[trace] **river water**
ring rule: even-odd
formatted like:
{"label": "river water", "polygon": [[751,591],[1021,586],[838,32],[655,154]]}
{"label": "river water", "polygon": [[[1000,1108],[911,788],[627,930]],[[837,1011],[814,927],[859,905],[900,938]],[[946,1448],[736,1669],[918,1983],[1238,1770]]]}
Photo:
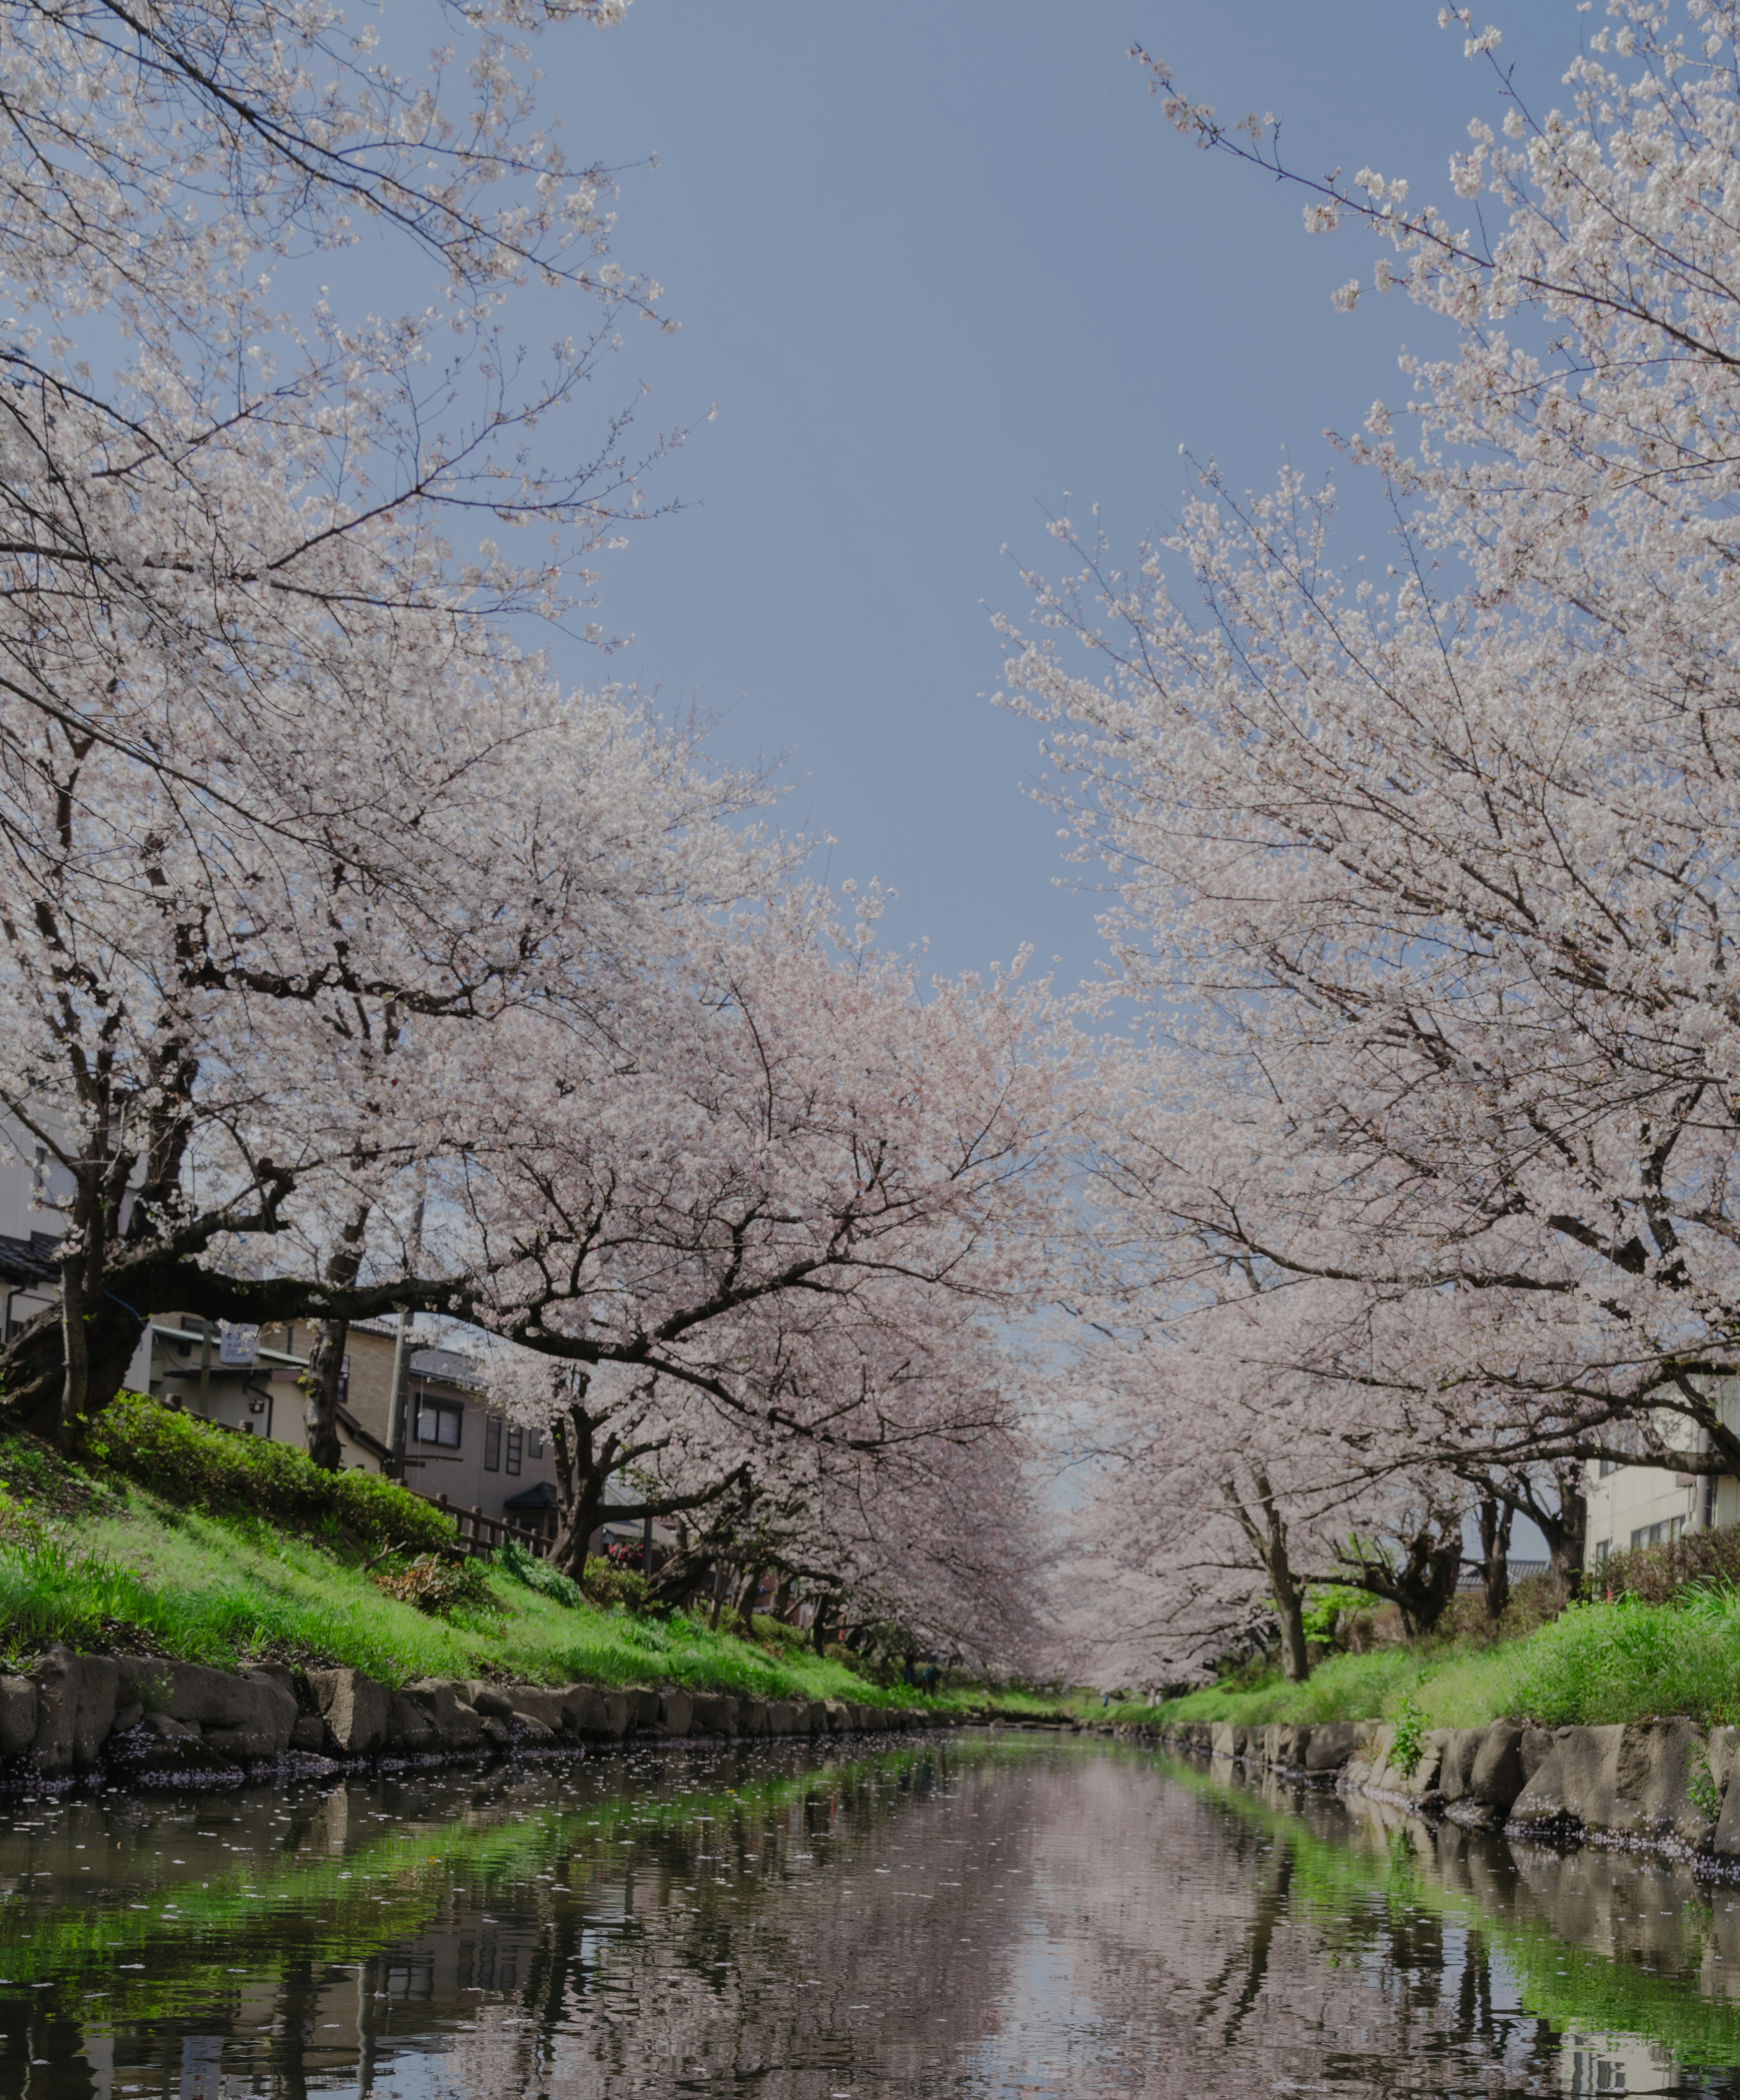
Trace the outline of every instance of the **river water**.
{"label": "river water", "polygon": [[890,2096],[1343,2095],[1740,2094],[1740,1887],[1701,1885],[1688,1869],[1594,1850],[1563,1855],[1184,1766],[1122,1745],[1012,1733],[835,1746],[670,1747],[478,1776],[439,1772],[280,1792],[12,1800],[0,1820],[0,2100],[372,2094],[391,2100],[687,2094],[801,2100]]}

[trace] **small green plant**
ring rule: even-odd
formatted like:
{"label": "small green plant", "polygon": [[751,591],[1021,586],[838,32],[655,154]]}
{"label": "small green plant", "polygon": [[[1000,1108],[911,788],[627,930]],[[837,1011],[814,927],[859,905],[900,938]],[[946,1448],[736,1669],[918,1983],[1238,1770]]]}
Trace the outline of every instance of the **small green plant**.
{"label": "small green plant", "polygon": [[1394,1714],[1388,1762],[1406,1776],[1412,1777],[1423,1754],[1426,1715],[1410,1692],[1404,1693],[1399,1702]]}
{"label": "small green plant", "polygon": [[571,1609],[584,1608],[587,1600],[578,1583],[533,1555],[516,1540],[509,1540],[494,1554],[494,1565],[524,1586]]}
{"label": "small green plant", "polygon": [[1699,1742],[1694,1750],[1688,1777],[1687,1795],[1693,1806],[1711,1822],[1719,1821],[1722,1803],[1721,1795],[1711,1770],[1705,1746]]}

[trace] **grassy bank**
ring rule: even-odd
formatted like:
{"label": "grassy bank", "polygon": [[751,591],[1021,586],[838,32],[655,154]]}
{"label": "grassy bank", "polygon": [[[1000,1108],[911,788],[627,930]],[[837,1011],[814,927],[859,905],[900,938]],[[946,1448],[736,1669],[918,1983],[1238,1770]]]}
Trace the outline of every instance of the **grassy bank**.
{"label": "grassy bank", "polygon": [[[299,1454],[243,1440],[138,1401],[133,1438],[119,1417],[88,1472],[63,1467],[37,1446],[14,1439],[0,1449],[0,1665],[22,1668],[56,1640],[81,1649],[141,1652],[230,1668],[267,1659],[305,1665],[350,1665],[394,1684],[425,1676],[491,1676],[535,1683],[675,1683],[766,1697],[845,1698],[866,1704],[964,1704],[963,1692],[928,1701],[905,1687],[881,1688],[838,1657],[820,1657],[793,1628],[758,1618],[754,1640],[708,1630],[703,1617],[651,1613],[594,1604],[541,1569],[472,1563],[458,1570],[429,1557],[452,1526],[389,1483],[317,1475]],[[438,1578],[434,1600],[421,1576]]]}
{"label": "grassy bank", "polygon": [[1404,1699],[1412,1700],[1431,1726],[1473,1727],[1508,1716],[1550,1725],[1635,1721],[1657,1715],[1685,1714],[1706,1725],[1740,1722],[1740,1589],[1724,1586],[1685,1591],[1671,1604],[1648,1604],[1631,1597],[1575,1605],[1522,1639],[1486,1646],[1452,1645],[1433,1650],[1390,1648],[1328,1659],[1303,1685],[1288,1685],[1277,1674],[1237,1688],[1213,1687],[1161,1705],[1114,1708],[1114,1717],[1147,1721],[1222,1720],[1247,1726],[1274,1721],[1315,1722],[1395,1716]]}

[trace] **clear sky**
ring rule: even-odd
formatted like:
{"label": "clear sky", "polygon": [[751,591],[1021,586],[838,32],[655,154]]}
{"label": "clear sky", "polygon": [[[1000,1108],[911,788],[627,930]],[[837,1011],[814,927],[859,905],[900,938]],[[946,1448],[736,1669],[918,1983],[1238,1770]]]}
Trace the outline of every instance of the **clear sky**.
{"label": "clear sky", "polygon": [[[899,943],[926,938],[940,968],[983,968],[1027,941],[1080,977],[1095,955],[1092,900],[1059,889],[1055,821],[1021,794],[1035,770],[1033,726],[991,708],[1002,658],[989,612],[1024,609],[1017,562],[1058,567],[1043,521],[1064,503],[1079,520],[1096,500],[1120,549],[1165,527],[1186,483],[1179,447],[1218,457],[1244,486],[1269,481],[1284,456],[1318,471],[1333,459],[1323,430],[1356,426],[1375,395],[1399,399],[1398,346],[1429,344],[1424,317],[1397,294],[1337,315],[1329,290],[1375,260],[1368,236],[1306,236],[1301,194],[1192,148],[1168,126],[1127,51],[1137,42],[1171,63],[1195,99],[1282,116],[1289,155],[1306,169],[1371,165],[1454,208],[1445,168],[1471,114],[1498,115],[1493,82],[1437,24],[1437,0],[637,0],[618,29],[547,38],[542,58],[570,148],[623,167],[617,254],[662,280],[679,335],[634,331],[604,386],[649,382],[648,427],[717,414],[652,480],[650,494],[691,507],[643,528],[606,567],[604,620],[635,641],[606,670],[721,716],[714,744],[725,758],[784,754],[790,820],[832,834],[831,876],[879,879],[901,893],[883,930]],[[1487,1],[1534,101],[1550,105],[1585,21],[1569,0]],[[1348,552],[1381,551],[1382,514],[1369,492],[1347,489]],[[563,668],[590,681],[607,668],[577,646]]]}

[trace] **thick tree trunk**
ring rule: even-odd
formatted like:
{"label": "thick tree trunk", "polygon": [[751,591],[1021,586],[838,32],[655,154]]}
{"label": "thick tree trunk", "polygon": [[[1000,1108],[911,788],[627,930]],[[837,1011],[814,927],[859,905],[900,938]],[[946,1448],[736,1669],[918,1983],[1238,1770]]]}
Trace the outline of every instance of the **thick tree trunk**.
{"label": "thick tree trunk", "polygon": [[1478,1520],[1482,1555],[1482,1584],[1486,1608],[1489,1619],[1496,1623],[1501,1617],[1509,1600],[1509,1552],[1514,1512],[1509,1505],[1488,1497],[1478,1505]]}
{"label": "thick tree trunk", "polygon": [[61,1265],[61,1318],[63,1340],[63,1382],[57,1417],[55,1442],[64,1456],[77,1456],[87,1423],[90,1388],[86,1297],[84,1285],[84,1259],[79,1255]]}
{"label": "thick tree trunk", "polygon": [[1293,1580],[1283,1557],[1280,1575],[1271,1575],[1271,1589],[1280,1630],[1283,1673],[1288,1682],[1298,1683],[1306,1681],[1310,1674],[1310,1662],[1303,1621],[1305,1589]]}
{"label": "thick tree trunk", "polygon": [[754,1635],[753,1616],[754,1604],[764,1571],[764,1564],[756,1563],[750,1566],[739,1588],[734,1607],[735,1614],[741,1632],[745,1638],[752,1639]]}
{"label": "thick tree trunk", "polygon": [[[337,1473],[342,1467],[342,1445],[337,1418],[349,1321],[331,1318],[317,1324],[307,1369],[302,1380],[305,1396],[304,1422],[309,1457],[319,1468]],[[339,1245],[327,1261],[326,1282],[346,1290],[354,1286],[360,1272],[369,1207],[364,1204],[354,1210],[343,1230]]]}
{"label": "thick tree trunk", "polygon": [[1559,1582],[1567,1596],[1577,1594],[1584,1578],[1588,1542],[1588,1504],[1582,1466],[1555,1469],[1559,1506],[1555,1521],[1541,1526],[1549,1547],[1549,1573]]}
{"label": "thick tree trunk", "polygon": [[342,1446],[338,1417],[349,1321],[331,1319],[318,1323],[302,1383],[305,1395],[304,1423],[308,1455],[316,1467],[335,1473],[342,1468]]}
{"label": "thick tree trunk", "polygon": [[1280,1627],[1284,1675],[1292,1683],[1304,1683],[1310,1675],[1310,1660],[1302,1621],[1307,1587],[1291,1568],[1286,1524],[1280,1503],[1264,1469],[1253,1468],[1255,1512],[1249,1507],[1231,1480],[1222,1482],[1222,1495],[1253,1548],[1267,1582]]}
{"label": "thick tree trunk", "polygon": [[831,1596],[825,1596],[818,1601],[812,1627],[812,1646],[818,1655],[825,1653],[827,1644],[827,1627],[830,1619],[838,1609],[837,1599]]}

